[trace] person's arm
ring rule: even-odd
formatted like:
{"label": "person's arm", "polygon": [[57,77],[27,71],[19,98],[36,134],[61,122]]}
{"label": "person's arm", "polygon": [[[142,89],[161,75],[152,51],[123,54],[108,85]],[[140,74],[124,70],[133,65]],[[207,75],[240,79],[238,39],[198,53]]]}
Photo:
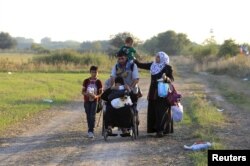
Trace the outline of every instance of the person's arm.
{"label": "person's arm", "polygon": [[150,63],[142,63],[137,60],[134,60],[134,62],[137,66],[139,68],[143,69],[150,70],[150,69],[152,62]]}
{"label": "person's arm", "polygon": [[132,81],[131,85],[129,85],[131,89],[135,87],[135,85],[139,83],[139,75],[138,68],[136,64],[134,64],[132,73],[132,77],[133,81]]}
{"label": "person's arm", "polygon": [[101,99],[105,101],[108,101],[108,97],[110,94],[112,90],[110,89],[112,88],[109,88],[105,90],[101,95]]}
{"label": "person's arm", "polygon": [[84,80],[82,86],[82,95],[87,95],[88,97],[89,93],[85,90],[87,90],[86,86],[87,82],[88,81]]}
{"label": "person's arm", "polygon": [[166,67],[164,69],[164,73],[163,77],[164,81],[169,83],[174,81],[173,72],[172,67],[170,65],[166,65]]}
{"label": "person's arm", "polygon": [[101,81],[99,79],[97,83],[98,83],[98,87],[97,85],[98,89],[98,91],[96,96],[94,97],[96,98],[100,98],[103,92],[103,86]]}

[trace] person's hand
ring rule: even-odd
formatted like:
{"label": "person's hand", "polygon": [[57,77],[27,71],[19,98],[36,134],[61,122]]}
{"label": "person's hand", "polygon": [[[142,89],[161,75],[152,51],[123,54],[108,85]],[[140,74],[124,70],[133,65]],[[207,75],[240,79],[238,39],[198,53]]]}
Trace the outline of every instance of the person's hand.
{"label": "person's hand", "polygon": [[165,73],[162,74],[162,79],[165,80],[167,79],[167,77]]}
{"label": "person's hand", "polygon": [[96,98],[96,95],[92,93],[88,93],[88,97],[89,96],[93,98]]}
{"label": "person's hand", "polygon": [[168,77],[166,77],[166,81],[167,83],[171,83],[171,79]]}

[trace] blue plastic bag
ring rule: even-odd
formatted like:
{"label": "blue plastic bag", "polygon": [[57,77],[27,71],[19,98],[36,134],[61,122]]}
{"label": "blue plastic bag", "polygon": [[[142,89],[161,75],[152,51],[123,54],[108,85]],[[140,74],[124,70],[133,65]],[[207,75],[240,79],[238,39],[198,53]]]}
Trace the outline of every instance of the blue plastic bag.
{"label": "blue plastic bag", "polygon": [[167,83],[165,83],[161,81],[159,82],[158,83],[158,96],[161,97],[166,97],[168,94],[169,84]]}

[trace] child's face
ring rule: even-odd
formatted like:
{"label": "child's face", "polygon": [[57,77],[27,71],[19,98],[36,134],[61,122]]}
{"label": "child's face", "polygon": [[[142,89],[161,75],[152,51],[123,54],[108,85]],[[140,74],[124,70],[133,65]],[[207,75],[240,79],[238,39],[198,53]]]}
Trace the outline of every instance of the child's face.
{"label": "child's face", "polygon": [[93,78],[97,77],[98,73],[99,72],[95,70],[91,70],[90,73],[92,78]]}
{"label": "child's face", "polygon": [[127,45],[128,46],[132,47],[133,46],[133,42],[128,42]]}

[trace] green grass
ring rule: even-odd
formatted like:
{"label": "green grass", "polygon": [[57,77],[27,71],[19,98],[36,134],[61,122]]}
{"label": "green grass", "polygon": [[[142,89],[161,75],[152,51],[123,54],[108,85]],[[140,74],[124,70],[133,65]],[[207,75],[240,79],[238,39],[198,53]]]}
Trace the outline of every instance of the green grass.
{"label": "green grass", "polygon": [[[215,109],[217,109],[217,108],[209,103],[205,98],[205,96],[203,92],[202,91],[202,87],[196,84],[195,83],[192,87],[197,91],[189,97],[184,97],[182,102],[184,106],[184,120],[178,125],[182,125],[191,128],[190,133],[189,133],[192,139],[192,140],[199,141],[208,141],[212,143],[213,144],[212,149],[224,149],[224,147],[219,137],[216,136],[215,129],[219,128],[224,125],[223,124],[225,120],[223,115]],[[190,152],[188,155],[191,159],[193,161],[194,165],[200,166],[207,165],[207,151],[198,151],[196,152]]]}
{"label": "green grass", "polygon": [[[76,74],[68,73],[64,74],[52,73],[49,74],[45,73],[13,73],[15,74],[0,73],[1,82],[0,87],[0,131],[6,129],[10,125],[20,121],[29,117],[40,111],[48,109],[53,106],[57,106],[71,102],[75,98],[81,95],[81,88],[83,79],[89,76],[89,74]],[[103,81],[109,76],[107,74],[99,74],[100,79]],[[49,99],[53,100],[53,103],[44,102],[43,99]]]}
{"label": "green grass", "polygon": [[[237,91],[237,89],[232,87],[229,85],[218,82],[217,85],[220,91],[220,92],[225,99],[229,102],[235,105],[237,105],[237,107],[242,108],[242,109],[250,111],[250,105],[249,98],[250,98],[249,94],[248,94],[243,91]],[[242,86],[238,88],[241,88],[242,90]],[[249,87],[250,83],[248,86]]]}
{"label": "green grass", "polygon": [[[223,115],[219,112],[215,110],[217,109],[213,106],[208,104],[208,102],[198,95],[195,95],[194,97],[186,99],[188,104],[188,105],[185,111],[186,113],[186,118],[184,119],[184,123],[192,128],[190,135],[196,140],[208,141],[213,143],[213,145],[212,149],[220,149],[224,148],[223,144],[222,144],[220,139],[215,135],[214,129],[218,127],[223,124],[224,120],[224,119]],[[194,163],[195,165],[200,166],[207,165],[207,151],[199,151],[195,152],[192,152],[188,155]]]}

